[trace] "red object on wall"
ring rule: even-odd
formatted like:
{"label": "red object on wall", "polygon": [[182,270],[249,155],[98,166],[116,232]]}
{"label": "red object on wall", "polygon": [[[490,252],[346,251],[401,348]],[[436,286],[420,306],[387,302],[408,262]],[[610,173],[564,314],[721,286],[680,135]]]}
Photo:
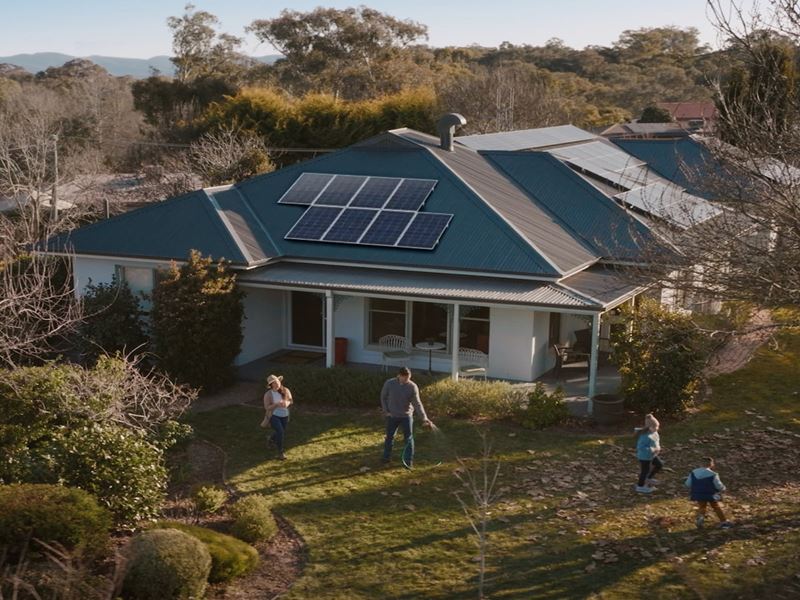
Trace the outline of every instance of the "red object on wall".
{"label": "red object on wall", "polygon": [[340,337],[336,337],[335,340],[335,361],[334,361],[336,365],[341,365],[347,363],[347,358],[348,338]]}

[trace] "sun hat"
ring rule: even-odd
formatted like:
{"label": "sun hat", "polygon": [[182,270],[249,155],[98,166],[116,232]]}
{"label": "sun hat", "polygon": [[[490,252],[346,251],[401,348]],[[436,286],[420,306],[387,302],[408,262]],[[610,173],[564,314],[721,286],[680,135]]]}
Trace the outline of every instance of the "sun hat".
{"label": "sun hat", "polygon": [[272,383],[275,382],[281,383],[283,380],[283,376],[278,376],[271,374],[266,379],[267,386],[271,386]]}

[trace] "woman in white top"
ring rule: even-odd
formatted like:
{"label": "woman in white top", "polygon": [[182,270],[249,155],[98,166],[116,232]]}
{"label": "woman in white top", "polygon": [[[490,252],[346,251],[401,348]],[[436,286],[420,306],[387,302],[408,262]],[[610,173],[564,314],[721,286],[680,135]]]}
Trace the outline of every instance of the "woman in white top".
{"label": "woman in white top", "polygon": [[279,460],[285,460],[284,447],[285,434],[289,419],[289,412],[288,408],[292,403],[292,396],[290,390],[283,385],[283,376],[269,375],[267,379],[268,388],[265,393],[263,398],[263,402],[266,413],[265,421],[267,418],[274,432],[270,438],[268,443],[273,444],[277,447]]}

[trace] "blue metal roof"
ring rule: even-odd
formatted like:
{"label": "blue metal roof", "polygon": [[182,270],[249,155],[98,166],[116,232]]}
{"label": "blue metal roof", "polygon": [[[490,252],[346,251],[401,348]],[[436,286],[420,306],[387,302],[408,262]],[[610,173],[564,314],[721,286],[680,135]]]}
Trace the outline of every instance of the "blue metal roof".
{"label": "blue metal roof", "polygon": [[205,191],[200,190],[166,201],[157,203],[102,221],[75,230],[50,239],[44,244],[47,250],[56,252],[71,251],[82,254],[185,260],[193,249],[215,259],[225,258],[235,264],[248,264],[247,260],[229,231],[223,223]]}
{"label": "blue metal roof", "polygon": [[582,240],[600,256],[619,259],[630,259],[638,256],[641,242],[651,239],[650,233],[644,225],[629,215],[611,199],[591,185],[558,159],[546,152],[515,152],[487,151],[482,153],[562,223],[563,227]]}
{"label": "blue metal roof", "polygon": [[611,141],[628,153],[645,162],[657,173],[687,190],[691,194],[708,199],[714,199],[710,190],[704,188],[700,175],[712,172],[722,173],[724,169],[703,144],[689,137],[684,137],[677,139],[612,139]]}

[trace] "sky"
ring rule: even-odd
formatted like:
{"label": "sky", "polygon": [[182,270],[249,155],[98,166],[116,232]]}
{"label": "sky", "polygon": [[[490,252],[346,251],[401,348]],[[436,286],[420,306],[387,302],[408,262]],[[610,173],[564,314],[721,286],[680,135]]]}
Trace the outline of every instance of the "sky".
{"label": "sky", "polygon": [[[719,39],[708,17],[705,0],[356,0],[348,2],[313,0],[252,1],[238,0],[194,0],[196,7],[219,16],[221,31],[245,37],[244,52],[251,55],[274,54],[274,49],[244,34],[244,27],[254,20],[277,17],[284,8],[306,11],[321,5],[339,8],[364,4],[397,17],[421,22],[429,27],[429,44],[433,46],[468,45],[496,46],[505,41],[520,44],[541,45],[551,38],[561,38],[569,47],[582,48],[588,45],[611,45],[623,30],[670,25],[699,28],[701,41],[717,47]],[[39,52],[59,52],[77,56],[98,55],[139,58],[171,54],[171,34],[166,24],[167,16],[182,14],[185,2],[172,0],[0,0],[0,56]]]}

